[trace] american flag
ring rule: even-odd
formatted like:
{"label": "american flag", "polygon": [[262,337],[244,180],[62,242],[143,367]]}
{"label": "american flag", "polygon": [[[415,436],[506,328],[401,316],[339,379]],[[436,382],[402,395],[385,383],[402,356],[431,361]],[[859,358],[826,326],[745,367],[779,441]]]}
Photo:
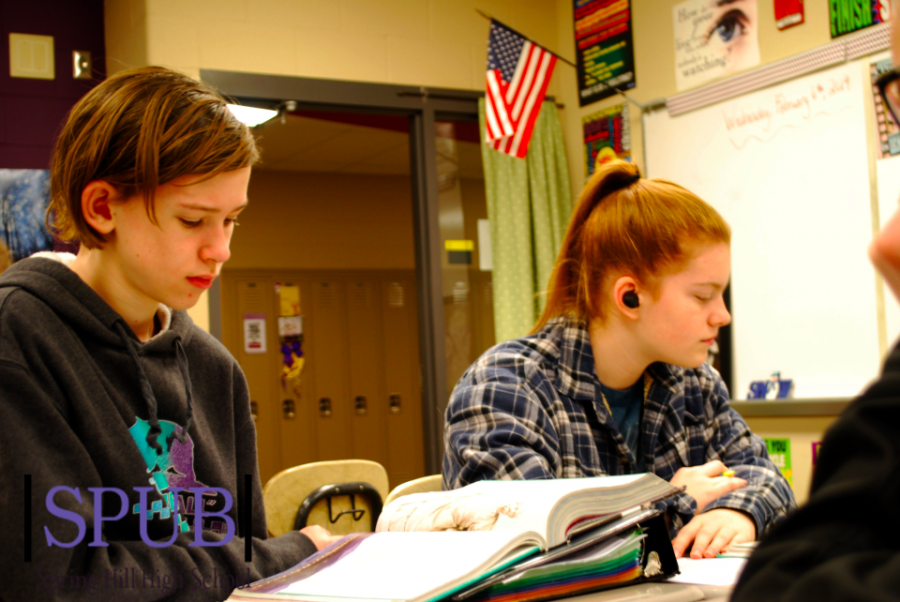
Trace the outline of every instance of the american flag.
{"label": "american flag", "polygon": [[487,68],[486,111],[486,143],[497,150],[519,158],[525,157],[535,121],[540,110],[556,60],[554,55],[493,19],[490,31]]}

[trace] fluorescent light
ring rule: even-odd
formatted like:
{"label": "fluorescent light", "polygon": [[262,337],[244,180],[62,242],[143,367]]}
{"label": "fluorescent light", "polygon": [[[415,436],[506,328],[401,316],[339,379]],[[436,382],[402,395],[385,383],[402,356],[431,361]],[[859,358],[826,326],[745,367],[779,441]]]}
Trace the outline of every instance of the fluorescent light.
{"label": "fluorescent light", "polygon": [[229,108],[238,120],[241,121],[250,127],[254,127],[271,119],[278,115],[278,111],[238,105],[232,104],[227,104]]}

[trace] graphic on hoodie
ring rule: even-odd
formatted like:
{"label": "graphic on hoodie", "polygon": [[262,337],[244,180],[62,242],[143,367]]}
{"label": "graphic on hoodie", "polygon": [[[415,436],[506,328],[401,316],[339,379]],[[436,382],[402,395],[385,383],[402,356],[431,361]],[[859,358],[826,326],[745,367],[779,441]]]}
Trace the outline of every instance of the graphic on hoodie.
{"label": "graphic on hoodie", "polygon": [[[161,453],[150,447],[147,441],[147,434],[151,428],[149,422],[138,417],[135,423],[129,430],[138,448],[148,467],[149,481],[164,498],[153,502],[147,512],[148,520],[169,519],[174,513],[177,519],[180,531],[185,532],[190,531],[194,526],[196,495],[187,489],[208,486],[196,480],[194,472],[194,444],[189,434],[185,434],[185,442],[181,443],[176,435],[182,434],[182,427],[170,421],[159,420],[162,432],[156,437],[162,448]],[[224,496],[214,491],[203,492],[204,513],[217,512],[225,507]],[[204,517],[203,530],[227,534],[227,524],[213,517]],[[186,489],[178,494],[177,507],[170,487],[180,487]],[[133,513],[137,515],[141,510],[139,503],[134,505]]]}

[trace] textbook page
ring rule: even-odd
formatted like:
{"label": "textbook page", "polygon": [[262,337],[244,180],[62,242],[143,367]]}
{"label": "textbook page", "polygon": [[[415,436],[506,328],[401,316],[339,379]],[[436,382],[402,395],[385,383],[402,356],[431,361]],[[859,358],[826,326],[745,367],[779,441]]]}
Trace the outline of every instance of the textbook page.
{"label": "textbook page", "polygon": [[364,539],[351,552],[341,555],[338,561],[325,566],[307,577],[296,581],[278,591],[278,595],[309,596],[325,599],[356,598],[378,600],[428,600],[437,594],[455,590],[537,551],[539,545],[536,538],[515,533],[486,531],[482,532],[422,532],[378,533]]}
{"label": "textbook page", "polygon": [[431,531],[454,530],[534,531],[543,535],[550,547],[563,543],[569,526],[581,519],[618,513],[667,496],[677,489],[654,474],[642,474],[563,479],[502,481],[480,481],[453,491],[420,493],[401,497],[385,507],[378,522],[377,531]]}

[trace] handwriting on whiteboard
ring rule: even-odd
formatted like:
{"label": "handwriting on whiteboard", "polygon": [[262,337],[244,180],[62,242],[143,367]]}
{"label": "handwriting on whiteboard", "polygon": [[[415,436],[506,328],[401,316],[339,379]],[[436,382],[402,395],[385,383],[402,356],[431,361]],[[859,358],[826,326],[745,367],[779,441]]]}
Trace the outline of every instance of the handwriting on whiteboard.
{"label": "handwriting on whiteboard", "polygon": [[763,91],[727,104],[722,110],[723,125],[731,143],[740,150],[751,140],[770,142],[782,129],[802,127],[818,115],[835,115],[852,104],[850,75],[837,77],[823,77],[806,84],[782,86],[773,91]]}

